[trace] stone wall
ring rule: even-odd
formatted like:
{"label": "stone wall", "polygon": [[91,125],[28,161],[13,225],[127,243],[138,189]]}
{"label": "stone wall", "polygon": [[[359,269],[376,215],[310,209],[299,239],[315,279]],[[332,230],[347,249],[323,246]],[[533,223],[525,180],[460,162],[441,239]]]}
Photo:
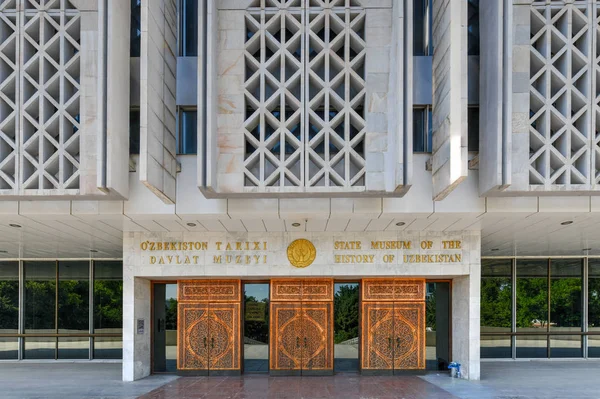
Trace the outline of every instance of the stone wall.
{"label": "stone wall", "polygon": [[433,79],[432,83],[433,97],[433,132],[432,165],[433,195],[435,200],[442,200],[459,184],[466,178],[468,172],[467,129],[467,70],[467,2],[463,0],[439,0],[433,2],[433,40],[435,44],[433,59]]}

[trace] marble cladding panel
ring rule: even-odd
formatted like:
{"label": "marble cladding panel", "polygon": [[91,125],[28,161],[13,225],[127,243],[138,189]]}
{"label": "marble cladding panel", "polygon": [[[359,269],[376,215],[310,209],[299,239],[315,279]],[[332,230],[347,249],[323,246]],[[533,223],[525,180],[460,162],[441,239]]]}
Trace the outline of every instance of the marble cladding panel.
{"label": "marble cladding panel", "polygon": [[[126,234],[124,240],[124,261],[126,273],[149,278],[176,277],[213,277],[236,276],[240,277],[299,276],[427,276],[447,277],[468,275],[479,270],[480,254],[480,236],[478,232],[432,233],[406,232],[349,233],[197,233],[187,232],[165,233],[150,233],[132,232]],[[288,246],[296,239],[307,239],[314,245],[316,254],[310,266],[302,268],[293,267],[287,255]],[[407,241],[411,243],[411,249],[372,249],[372,241],[386,242]],[[442,241],[461,241],[461,249],[444,248]],[[157,250],[158,243],[175,243],[172,250]],[[199,249],[186,250],[177,243],[197,243]],[[360,249],[339,249],[339,245],[353,245],[352,242],[360,242]],[[430,242],[430,249],[421,249],[421,243]],[[232,250],[226,250],[229,243]],[[250,247],[246,251],[246,241]]]}

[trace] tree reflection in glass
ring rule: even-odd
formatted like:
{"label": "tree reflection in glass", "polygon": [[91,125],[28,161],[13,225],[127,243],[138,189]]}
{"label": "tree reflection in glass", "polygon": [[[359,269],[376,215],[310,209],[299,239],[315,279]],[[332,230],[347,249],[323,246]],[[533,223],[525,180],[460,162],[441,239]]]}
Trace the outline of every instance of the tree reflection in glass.
{"label": "tree reflection in glass", "polygon": [[245,283],[244,289],[244,372],[268,372],[269,340],[269,284],[265,283]]}
{"label": "tree reflection in glass", "polygon": [[[517,259],[517,307],[516,320],[518,332],[547,332],[548,328],[548,260]],[[532,358],[547,357],[547,336],[542,336],[531,335],[517,337],[517,357]]]}
{"label": "tree reflection in glass", "polygon": [[358,371],[359,367],[358,356],[359,334],[359,283],[336,283],[334,286],[334,363],[335,371]]}

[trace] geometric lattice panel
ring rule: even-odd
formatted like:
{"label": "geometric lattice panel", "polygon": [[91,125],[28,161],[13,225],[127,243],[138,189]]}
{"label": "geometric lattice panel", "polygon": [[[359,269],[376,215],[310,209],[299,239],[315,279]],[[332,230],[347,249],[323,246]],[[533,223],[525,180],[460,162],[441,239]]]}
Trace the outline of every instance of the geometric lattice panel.
{"label": "geometric lattice panel", "polygon": [[[310,10],[308,36],[309,49],[308,72],[308,99],[307,103],[309,124],[307,138],[307,186],[344,187],[365,186],[365,120],[364,116],[365,100],[365,80],[364,72],[366,49],[364,38],[365,26],[365,10],[334,6],[339,3],[344,7],[344,2],[335,2],[332,8]],[[313,3],[326,3],[321,0]]]}
{"label": "geometric lattice panel", "polygon": [[18,15],[16,11],[16,2],[3,1],[0,5],[0,190],[16,190],[17,174],[17,139],[18,117],[18,95],[19,75],[18,71],[19,55]]}
{"label": "geometric lattice panel", "polygon": [[67,0],[0,0],[0,190],[62,190],[74,194],[79,190],[80,141],[80,55],[81,37],[80,12]]}
{"label": "geometric lattice panel", "polygon": [[24,189],[79,189],[80,121],[80,16],[78,10],[67,0],[49,0],[38,2],[34,0],[26,0],[22,32],[22,84],[21,97],[22,121],[20,142],[22,171],[20,182]]}
{"label": "geometric lattice panel", "polygon": [[549,4],[540,2],[533,4],[530,10],[531,24],[530,47],[530,115],[529,143],[530,147],[529,170],[529,181],[531,185],[561,185],[568,187],[591,184],[596,180],[597,170],[592,161],[592,127],[592,107],[591,98],[596,95],[596,90],[592,91],[592,77],[595,66],[592,42],[592,6],[585,2],[576,2],[572,5],[558,0]]}
{"label": "geometric lattice panel", "polygon": [[352,0],[257,0],[247,9],[245,17],[246,31],[245,54],[245,106],[244,135],[245,139],[244,186],[262,189],[273,187],[296,187],[301,192],[307,187],[365,187],[365,119],[364,115],[365,95],[364,68],[366,51],[364,38],[365,12]]}
{"label": "geometric lattice panel", "polygon": [[290,186],[298,187],[302,185],[303,164],[304,114],[302,107],[304,96],[302,90],[304,79],[304,70],[302,56],[304,49],[304,41],[302,21],[303,15],[299,1],[268,2],[275,5],[248,10],[245,17],[246,21],[245,66],[246,71],[245,90],[245,103],[246,115],[244,124],[245,142],[245,185],[253,187]]}
{"label": "geometric lattice panel", "polygon": [[593,6],[593,21],[591,29],[593,54],[592,61],[592,70],[591,77],[593,82],[590,97],[592,97],[593,109],[592,115],[593,137],[592,168],[594,171],[594,186],[600,184],[600,46],[600,5],[597,1]]}

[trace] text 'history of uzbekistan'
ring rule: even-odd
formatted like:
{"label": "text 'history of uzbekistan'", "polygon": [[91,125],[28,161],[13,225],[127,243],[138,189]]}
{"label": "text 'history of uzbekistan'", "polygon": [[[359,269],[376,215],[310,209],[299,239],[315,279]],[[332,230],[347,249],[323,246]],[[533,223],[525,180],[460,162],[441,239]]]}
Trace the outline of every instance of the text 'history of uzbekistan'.
{"label": "text 'history of uzbekistan'", "polygon": [[[435,242],[431,240],[406,241],[391,240],[389,241],[334,241],[332,247],[321,241],[314,241],[316,257],[326,258],[326,263],[343,264],[402,264],[425,263],[462,263],[462,240],[443,240]],[[271,247],[268,241],[238,241],[228,242],[218,241],[211,243],[204,241],[179,241],[175,242],[143,241],[140,245],[142,254],[149,253],[147,263],[154,265],[219,265],[226,264],[249,265],[266,265],[272,262],[271,258],[281,259]],[[285,248],[280,250],[285,253]]]}

